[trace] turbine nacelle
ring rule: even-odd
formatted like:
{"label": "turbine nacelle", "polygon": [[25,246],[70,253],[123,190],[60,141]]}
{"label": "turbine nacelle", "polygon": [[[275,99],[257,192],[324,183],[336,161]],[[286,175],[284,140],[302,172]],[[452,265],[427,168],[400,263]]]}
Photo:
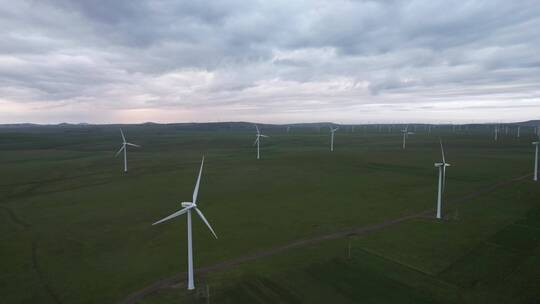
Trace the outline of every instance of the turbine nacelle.
{"label": "turbine nacelle", "polygon": [[181,205],[182,207],[187,208],[191,208],[197,206],[191,202],[182,202]]}
{"label": "turbine nacelle", "polygon": [[435,163],[434,166],[437,167],[447,167],[452,166],[448,163]]}

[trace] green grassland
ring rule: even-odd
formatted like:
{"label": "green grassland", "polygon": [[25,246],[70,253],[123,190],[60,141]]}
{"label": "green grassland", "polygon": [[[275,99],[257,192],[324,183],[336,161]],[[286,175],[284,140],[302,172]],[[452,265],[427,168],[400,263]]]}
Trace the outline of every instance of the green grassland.
{"label": "green grassland", "polygon": [[[437,172],[432,163],[440,161],[439,136],[444,140],[449,167],[446,197],[456,202],[445,205],[446,221],[435,221],[431,216],[419,217],[369,233],[310,245],[196,277],[198,287],[210,286],[212,303],[492,303],[532,303],[540,298],[540,187],[528,178],[464,200],[458,199],[498,183],[531,173],[533,152],[531,144],[533,133],[522,128],[522,138],[501,134],[500,141],[494,142],[489,129],[480,127],[452,132],[450,128],[436,128],[429,134],[421,128],[409,137],[406,150],[401,150],[401,135],[397,127],[391,131],[357,127],[354,133],[345,127],[336,133],[334,153],[329,152],[328,129],[294,128],[287,134],[284,127],[263,127],[262,158],[256,161],[252,126],[219,124],[215,125],[135,125],[122,127],[129,141],[144,146],[128,150],[129,173],[122,173],[122,158],[113,158],[122,141],[117,126],[87,126],[0,128],[0,238],[0,291],[3,303],[117,303],[130,294],[158,280],[186,270],[186,230],[184,217],[153,227],[151,223],[179,209],[181,201],[190,201],[201,157],[205,154],[205,165],[198,203],[220,238],[216,241],[198,218],[194,220],[195,267],[201,267],[247,255],[297,240],[377,223],[435,208]],[[200,292],[188,293],[180,284],[178,288],[160,290],[144,298],[143,303],[207,303]],[[346,252],[350,243],[351,256]]]}

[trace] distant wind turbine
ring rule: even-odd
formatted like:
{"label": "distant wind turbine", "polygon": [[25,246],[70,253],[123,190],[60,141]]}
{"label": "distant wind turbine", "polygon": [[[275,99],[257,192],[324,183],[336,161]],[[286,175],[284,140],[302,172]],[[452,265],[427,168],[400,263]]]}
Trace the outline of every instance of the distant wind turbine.
{"label": "distant wind turbine", "polygon": [[263,137],[268,137],[268,136],[261,134],[257,125],[255,125],[257,133],[256,134],[256,141],[255,139],[254,145],[257,145],[257,159],[260,159],[260,138]]}
{"label": "distant wind turbine", "polygon": [[441,219],[442,205],[442,195],[445,189],[446,183],[446,178],[445,174],[446,170],[446,166],[447,167],[451,165],[445,161],[445,155],[442,140],[440,140],[440,144],[442,156],[442,163],[435,163],[435,167],[439,168],[438,194],[437,199],[437,213],[436,215],[437,219]]}
{"label": "distant wind turbine", "polygon": [[496,142],[498,139],[498,130],[499,132],[498,126],[495,126],[494,133],[494,138]]}
{"label": "distant wind turbine", "polygon": [[121,128],[120,130],[123,142],[121,147],[119,151],[116,153],[115,157],[117,157],[123,150],[124,158],[124,172],[126,172],[128,171],[127,160],[127,146],[140,147],[142,146],[138,145],[127,142],[123,132]]}
{"label": "distant wind turbine", "polygon": [[337,130],[339,130],[339,127],[334,128],[330,127],[331,137],[331,150],[333,153],[334,147],[334,135]]}
{"label": "distant wind turbine", "polygon": [[403,139],[402,148],[405,149],[406,147],[406,137],[407,139],[408,135],[411,135],[415,133],[413,132],[409,132],[408,130],[408,126],[406,126],[402,131],[403,135]]}
{"label": "distant wind turbine", "polygon": [[532,143],[534,146],[535,144],[535,154],[534,171],[534,176],[533,180],[536,181],[538,180],[538,161],[539,147],[540,141],[537,141]]}
{"label": "distant wind turbine", "polygon": [[517,131],[517,138],[520,138],[520,126],[518,126]]}
{"label": "distant wind turbine", "polygon": [[192,290],[195,288],[193,274],[194,274],[193,267],[193,257],[192,238],[192,234],[191,211],[193,210],[197,213],[202,220],[207,226],[215,238],[217,239],[217,236],[209,223],[202,213],[197,207],[197,197],[202,173],[204,161],[204,156],[203,156],[198,176],[192,198],[192,202],[181,202],[182,209],[152,224],[152,225],[156,225],[176,217],[187,213],[187,227],[188,249],[188,290]]}

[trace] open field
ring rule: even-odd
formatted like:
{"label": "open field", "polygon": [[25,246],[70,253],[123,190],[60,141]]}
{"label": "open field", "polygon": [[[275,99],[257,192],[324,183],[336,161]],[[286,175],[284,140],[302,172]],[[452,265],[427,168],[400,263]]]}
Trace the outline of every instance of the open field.
{"label": "open field", "polygon": [[[435,303],[531,303],[540,298],[540,189],[529,177],[510,183],[503,183],[532,172],[532,131],[523,128],[521,139],[505,134],[495,143],[489,129],[482,127],[451,132],[451,128],[435,128],[430,135],[422,127],[408,139],[406,151],[401,149],[401,134],[398,129],[357,128],[354,133],[345,127],[336,133],[335,151],[330,154],[328,129],[292,128],[288,135],[283,127],[268,127],[262,131],[271,137],[263,139],[260,160],[255,160],[254,131],[250,125],[140,125],[123,127],[129,141],[144,146],[140,149],[128,149],[129,173],[122,173],[122,158],[113,158],[122,141],[117,126],[91,126],[0,128],[0,234],[2,241],[0,272],[0,292],[5,303],[114,303],[123,301],[133,292],[186,270],[185,219],[181,218],[152,228],[151,223],[179,209],[181,201],[190,200],[201,156],[207,157],[198,202],[220,238],[216,241],[198,218],[194,219],[195,268],[203,268],[301,240],[377,224],[432,209],[435,205],[437,171],[432,164],[440,160],[439,136],[444,139],[449,167],[446,197],[455,202],[445,206],[446,221],[436,221],[430,216],[419,216],[366,233],[301,246],[196,277],[198,287],[210,286],[212,303],[380,303],[384,302]],[[181,280],[177,288],[162,289],[143,298],[142,303],[205,303],[206,299],[197,293],[187,293]]]}

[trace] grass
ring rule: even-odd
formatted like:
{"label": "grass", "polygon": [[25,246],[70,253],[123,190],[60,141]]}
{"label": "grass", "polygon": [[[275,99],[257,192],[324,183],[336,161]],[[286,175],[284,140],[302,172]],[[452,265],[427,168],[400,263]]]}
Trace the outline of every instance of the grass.
{"label": "grass", "polygon": [[[432,164],[440,159],[437,134],[443,136],[449,162],[447,198],[457,198],[481,188],[531,172],[530,138],[523,131],[521,140],[505,137],[496,144],[482,129],[461,133],[417,134],[409,138],[407,150],[402,151],[400,133],[336,132],[335,153],[328,152],[328,135],[308,129],[293,129],[289,136],[277,128],[267,128],[262,146],[262,161],[255,160],[252,130],[220,128],[145,125],[124,127],[128,140],[144,147],[128,151],[130,171],[123,175],[121,159],[113,158],[121,139],[117,127],[106,126],[0,129],[0,164],[3,174],[0,180],[0,225],[3,248],[0,252],[0,291],[6,303],[108,303],[120,301],[129,294],[155,281],[186,269],[185,222],[182,218],[154,227],[150,223],[179,209],[181,201],[190,200],[201,156],[206,155],[199,205],[220,237],[215,241],[200,220],[194,220],[195,267],[209,265],[303,238],[376,223],[434,207],[437,173]],[[226,303],[288,303],[357,302],[390,303],[402,299],[414,303],[480,301],[502,293],[509,300],[515,290],[522,290],[515,303],[535,300],[534,267],[538,265],[538,187],[529,181],[458,204],[445,206],[446,214],[459,214],[459,220],[438,222],[428,219],[411,220],[353,240],[354,258],[344,259],[345,240],[332,241],[274,256],[201,278],[211,286],[215,301]],[[144,300],[148,303],[169,303],[181,298],[194,302],[205,301],[178,288],[161,292]]]}

